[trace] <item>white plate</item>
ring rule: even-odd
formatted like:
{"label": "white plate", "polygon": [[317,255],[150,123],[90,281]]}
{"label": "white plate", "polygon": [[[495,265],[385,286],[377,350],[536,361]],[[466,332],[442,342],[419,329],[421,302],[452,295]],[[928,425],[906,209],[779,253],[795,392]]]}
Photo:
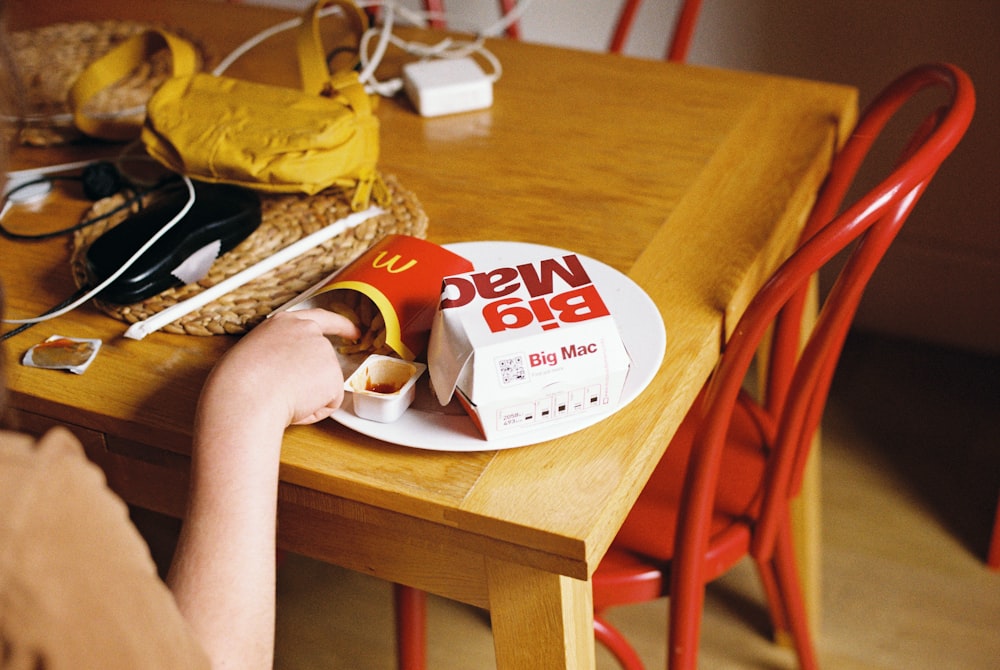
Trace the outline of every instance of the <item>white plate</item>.
{"label": "white plate", "polygon": [[[527,446],[567,435],[594,424],[624,407],[646,387],[658,370],[665,350],[666,338],[664,327],[656,305],[642,289],[625,275],[605,264],[578,254],[594,282],[599,284],[602,295],[621,332],[624,344],[632,359],[632,364],[626,380],[620,404],[610,410],[582,414],[577,418],[567,419],[508,437],[486,441],[476,429],[472,421],[455,402],[445,408],[440,406],[429,389],[426,374],[418,384],[417,400],[395,423],[380,423],[360,418],[353,413],[352,394],[346,393],[344,404],[331,416],[335,421],[362,434],[398,445],[432,450],[465,452],[504,449]],[[477,269],[496,267],[547,253],[558,255],[572,252],[546,246],[523,243],[490,241],[449,244],[446,248],[469,259]],[[344,360],[345,376],[358,362]]]}

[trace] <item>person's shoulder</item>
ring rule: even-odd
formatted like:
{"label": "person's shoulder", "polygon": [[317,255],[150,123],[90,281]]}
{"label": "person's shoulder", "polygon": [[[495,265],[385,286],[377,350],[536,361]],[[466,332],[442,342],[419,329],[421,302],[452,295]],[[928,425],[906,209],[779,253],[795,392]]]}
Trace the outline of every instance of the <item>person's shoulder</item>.
{"label": "person's shoulder", "polygon": [[37,448],[45,453],[68,454],[77,454],[82,452],[82,445],[69,429],[63,426],[56,426],[49,429],[38,441]]}
{"label": "person's shoulder", "polygon": [[37,438],[29,434],[6,430],[0,430],[0,458],[21,461],[26,460],[49,461],[66,458],[75,459],[84,455],[83,446],[68,428],[61,426],[56,426],[46,431],[41,437]]}
{"label": "person's shoulder", "polygon": [[13,456],[30,453],[34,449],[36,441],[32,436],[22,433],[6,430],[0,430],[0,458],[7,456]]}
{"label": "person's shoulder", "polygon": [[46,486],[45,481],[58,479],[59,473],[75,473],[82,469],[89,469],[90,465],[86,458],[82,445],[68,429],[60,426],[49,430],[39,438],[27,433],[10,430],[0,430],[0,508],[5,508],[14,500],[23,497],[26,493]]}

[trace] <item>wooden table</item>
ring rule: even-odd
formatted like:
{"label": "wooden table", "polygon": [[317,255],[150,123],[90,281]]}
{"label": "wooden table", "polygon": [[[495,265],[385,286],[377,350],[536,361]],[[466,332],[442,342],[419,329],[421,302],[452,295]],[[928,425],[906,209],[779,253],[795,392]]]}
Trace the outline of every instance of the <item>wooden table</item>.
{"label": "wooden table", "polygon": [[[279,525],[281,547],[490,609],[500,668],[590,668],[595,664],[589,578],[718,357],[721,345],[755,290],[793,243],[834,152],[856,120],[856,92],[848,87],[496,41],[489,44],[505,66],[491,110],[425,121],[404,100],[381,100],[382,168],[419,196],[430,219],[429,239],[439,243],[481,239],[515,240],[567,247],[621,269],[650,294],[661,310],[668,338],[665,360],[646,393],[612,418],[567,437],[520,449],[459,454],[405,448],[366,438],[331,421],[288,430],[282,454]],[[182,512],[192,419],[199,388],[213,362],[234,340],[155,334],[140,342],[122,339],[123,325],[87,306],[7,341],[10,401],[27,428],[40,429],[54,422],[70,424],[107,472],[111,486],[131,503],[175,515]],[[78,0],[58,3],[11,2],[12,28],[103,17],[157,19],[188,30],[220,57],[253,33],[289,16],[276,10],[194,1],[164,0],[154,3]],[[29,244],[0,240],[0,271],[6,289],[8,317],[34,315],[65,297],[71,288],[66,240]],[[24,368],[17,363],[24,349],[52,333],[104,340],[99,358],[83,376]],[[246,55],[228,74],[272,82],[297,82],[290,35]],[[15,168],[93,156],[99,149],[89,145],[55,150],[26,150],[15,154]],[[66,199],[47,202],[44,215],[71,217],[83,207]]]}

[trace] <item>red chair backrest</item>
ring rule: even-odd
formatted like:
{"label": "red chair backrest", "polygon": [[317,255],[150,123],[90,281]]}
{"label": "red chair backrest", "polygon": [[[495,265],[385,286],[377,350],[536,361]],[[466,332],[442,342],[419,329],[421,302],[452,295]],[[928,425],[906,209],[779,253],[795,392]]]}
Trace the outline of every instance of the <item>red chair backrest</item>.
{"label": "red chair backrest", "polygon": [[[702,0],[681,0],[677,15],[675,19],[674,29],[668,44],[665,58],[670,61],[682,62],[686,60],[701,7]],[[608,50],[613,53],[622,53],[628,38],[642,0],[626,0],[622,7]]]}
{"label": "red chair backrest", "polygon": [[[948,156],[962,138],[973,116],[975,98],[972,83],[964,72],[949,64],[932,64],[916,68],[899,78],[871,103],[835,161],[804,230],[800,245],[754,297],[729,340],[700,409],[703,413],[698,440],[691,456],[677,541],[678,553],[690,554],[686,560],[699,561],[704,554],[722,450],[732,411],[746,374],[770,326],[775,325],[766,378],[768,395],[765,404],[773,437],[760,515],[750,552],[762,561],[769,558],[789,500],[798,492],[808,451],[820,420],[840,352],[868,280],[943,160]],[[895,168],[880,183],[838,215],[837,213],[862,162],[888,120],[918,92],[930,88],[944,89],[948,98],[944,106],[933,111],[917,130]],[[836,255],[853,244],[853,248],[829,292],[803,349],[800,345],[801,310],[812,276]]]}
{"label": "red chair backrest", "polygon": [[447,23],[444,17],[445,10],[443,0],[424,0],[424,7],[426,11],[432,14],[428,22],[432,28],[443,29],[447,29]]}
{"label": "red chair backrest", "polygon": [[[444,4],[444,0],[424,0],[424,10],[432,15],[428,18],[428,23],[432,28],[439,29],[447,29],[447,21],[445,17],[446,10]],[[521,35],[520,25],[518,21],[513,21],[504,29],[507,36],[513,39],[520,39]],[[502,15],[505,16],[515,9],[518,0],[499,0],[500,8]]]}
{"label": "red chair backrest", "polygon": [[[513,21],[506,29],[507,36],[513,39],[520,39],[521,37],[520,25],[518,21]],[[502,14],[505,16],[514,10],[517,4],[517,0],[500,0]]]}
{"label": "red chair backrest", "polygon": [[[685,61],[692,39],[702,0],[681,0],[672,35],[667,47],[666,60],[681,62]],[[619,14],[608,50],[613,53],[619,53],[623,51],[642,0],[626,0]],[[432,27],[442,29],[446,28],[444,0],[424,0],[424,6],[426,11],[435,13],[429,22]],[[520,21],[514,21],[505,28],[507,36],[514,39],[521,39]],[[499,0],[501,12],[505,16],[515,9],[518,0]]]}

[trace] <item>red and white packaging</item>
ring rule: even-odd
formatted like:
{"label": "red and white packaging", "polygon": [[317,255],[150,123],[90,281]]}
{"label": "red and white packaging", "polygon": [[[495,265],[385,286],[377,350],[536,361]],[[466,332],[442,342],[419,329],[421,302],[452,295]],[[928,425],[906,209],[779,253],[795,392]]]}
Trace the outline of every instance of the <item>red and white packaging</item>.
{"label": "red and white packaging", "polygon": [[549,422],[569,420],[584,413],[611,409],[619,403],[631,362],[628,353],[598,285],[594,284],[577,254],[529,259],[509,266],[445,277],[441,303],[436,313],[428,348],[428,365],[433,391],[442,405],[449,403],[455,394],[487,440],[537,428]]}
{"label": "red and white packaging", "polygon": [[425,352],[436,308],[440,299],[442,278],[449,274],[471,270],[473,266],[468,260],[440,246],[420,238],[396,234],[384,237],[342,268],[336,271],[275,311],[316,307],[328,307],[340,291],[354,291],[369,297],[384,319],[387,345],[400,358],[413,361]]}

